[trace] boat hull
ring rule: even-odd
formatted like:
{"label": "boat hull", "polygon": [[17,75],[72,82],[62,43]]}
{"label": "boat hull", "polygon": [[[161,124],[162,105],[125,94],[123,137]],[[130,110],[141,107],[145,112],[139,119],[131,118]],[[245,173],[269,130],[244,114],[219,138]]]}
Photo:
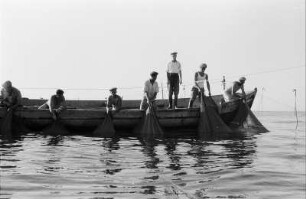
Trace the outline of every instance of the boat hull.
{"label": "boat hull", "polygon": [[[157,117],[162,127],[168,131],[185,131],[189,130],[192,131],[197,128],[200,116],[199,102],[195,102],[195,108],[190,109],[182,108],[171,110],[166,109],[167,105],[165,99],[157,101],[158,108],[156,112]],[[103,122],[104,118],[105,118],[106,108],[101,106],[96,108],[86,107],[79,108],[71,107],[61,113],[60,120],[66,127],[72,131],[79,132],[90,132]],[[14,117],[19,123],[17,124],[23,124],[28,128],[34,131],[40,131],[49,125],[53,122],[50,112],[47,110],[38,110],[36,106],[31,105],[20,108],[14,112]],[[139,105],[140,101],[131,101],[129,105],[128,102],[124,102],[130,106],[126,106],[121,110],[113,115],[113,121],[116,131],[129,132],[139,124],[145,114],[145,112],[138,109],[134,106]],[[235,116],[239,106],[241,104],[241,100],[237,100],[221,105],[220,103],[222,96],[212,96],[218,107],[220,116],[225,123],[230,123]],[[257,92],[255,90],[247,94],[247,102],[250,108],[252,105]],[[189,99],[185,98],[184,99],[180,99],[179,104],[181,107],[185,106],[186,108]],[[0,118],[3,118],[5,114],[5,110],[0,107]]]}

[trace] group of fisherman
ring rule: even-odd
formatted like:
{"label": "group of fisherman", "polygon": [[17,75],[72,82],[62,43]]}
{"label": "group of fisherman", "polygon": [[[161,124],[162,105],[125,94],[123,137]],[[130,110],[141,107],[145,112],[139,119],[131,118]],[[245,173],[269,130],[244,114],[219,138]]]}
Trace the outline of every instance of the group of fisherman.
{"label": "group of fisherman", "polygon": [[[169,104],[168,109],[174,109],[178,108],[178,101],[179,87],[182,82],[182,73],[180,61],[177,61],[177,52],[171,52],[172,59],[167,66],[167,82],[169,94],[168,100]],[[16,109],[17,107],[21,105],[21,92],[17,88],[13,87],[11,81],[5,81],[2,85],[0,100],[0,107],[6,107],[8,111]],[[191,95],[188,108],[192,108],[195,100],[201,93],[205,93],[205,84],[206,84],[208,95],[211,96],[210,85],[207,73],[205,73],[208,64],[202,63],[199,67],[199,71],[195,72],[194,79],[194,85],[191,90]],[[140,109],[144,110],[151,106],[155,107],[155,103],[159,88],[157,81],[156,80],[159,72],[153,71],[150,74],[150,78],[145,82],[143,90],[144,94],[140,104]],[[56,120],[61,112],[66,109],[66,101],[64,96],[64,92],[62,89],[58,89],[55,95],[52,95],[50,99],[37,109],[48,109],[52,115],[53,119]],[[224,90],[223,96],[225,102],[238,98],[245,97],[244,84],[246,80],[245,76],[238,79],[238,81],[234,81],[229,87]],[[110,89],[111,94],[108,98],[106,104],[107,112],[112,111],[119,111],[122,106],[122,98],[117,93],[117,88],[115,87]],[[236,93],[241,89],[242,96]],[[172,97],[174,94],[174,102]]]}

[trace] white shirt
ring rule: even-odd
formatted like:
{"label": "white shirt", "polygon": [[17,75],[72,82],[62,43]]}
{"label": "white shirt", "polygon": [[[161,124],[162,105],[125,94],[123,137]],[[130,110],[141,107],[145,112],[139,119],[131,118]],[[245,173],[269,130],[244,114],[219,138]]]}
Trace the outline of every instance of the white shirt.
{"label": "white shirt", "polygon": [[172,61],[168,63],[167,68],[167,72],[170,73],[179,73],[181,70],[181,65],[178,61],[174,62]]}
{"label": "white shirt", "polygon": [[200,88],[204,88],[204,81],[208,80],[207,79],[207,75],[205,72],[203,76],[202,77],[198,71],[197,75],[197,76],[196,80],[197,78],[196,82],[197,84]]}
{"label": "white shirt", "polygon": [[145,83],[144,88],[144,92],[147,92],[148,93],[148,97],[150,98],[153,97],[155,92],[158,93],[159,91],[158,83],[155,81],[152,86],[152,83],[149,81],[151,80],[147,80]]}

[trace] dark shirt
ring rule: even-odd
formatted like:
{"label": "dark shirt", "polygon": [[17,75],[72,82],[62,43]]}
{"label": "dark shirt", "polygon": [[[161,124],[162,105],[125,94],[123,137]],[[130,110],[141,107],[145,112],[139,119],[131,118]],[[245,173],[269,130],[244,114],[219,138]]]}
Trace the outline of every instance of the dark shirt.
{"label": "dark shirt", "polygon": [[22,99],[21,93],[17,88],[13,87],[11,88],[11,92],[7,92],[3,87],[1,91],[1,94],[0,98],[2,104],[3,103],[7,105],[8,107],[20,105],[21,103],[21,97]]}
{"label": "dark shirt", "polygon": [[110,95],[108,98],[106,106],[109,108],[112,108],[118,110],[121,108],[122,104],[122,100],[120,96],[116,95]]}
{"label": "dark shirt", "polygon": [[50,108],[51,107],[52,109],[56,109],[61,107],[65,107],[66,105],[65,97],[63,96],[52,95],[49,101],[49,103],[47,102]]}

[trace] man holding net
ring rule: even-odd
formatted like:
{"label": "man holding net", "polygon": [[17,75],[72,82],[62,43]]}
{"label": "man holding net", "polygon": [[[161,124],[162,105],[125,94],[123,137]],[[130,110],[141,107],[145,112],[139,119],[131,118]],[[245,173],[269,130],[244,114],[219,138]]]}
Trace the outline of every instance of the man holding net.
{"label": "man holding net", "polygon": [[199,66],[199,71],[195,73],[194,80],[195,84],[192,88],[192,92],[190,100],[188,106],[188,108],[192,108],[193,106],[194,101],[198,95],[200,98],[200,94],[203,93],[204,95],[205,91],[205,82],[207,87],[209,96],[211,96],[210,85],[208,78],[208,76],[205,72],[206,68],[207,68],[207,64],[203,63]]}

